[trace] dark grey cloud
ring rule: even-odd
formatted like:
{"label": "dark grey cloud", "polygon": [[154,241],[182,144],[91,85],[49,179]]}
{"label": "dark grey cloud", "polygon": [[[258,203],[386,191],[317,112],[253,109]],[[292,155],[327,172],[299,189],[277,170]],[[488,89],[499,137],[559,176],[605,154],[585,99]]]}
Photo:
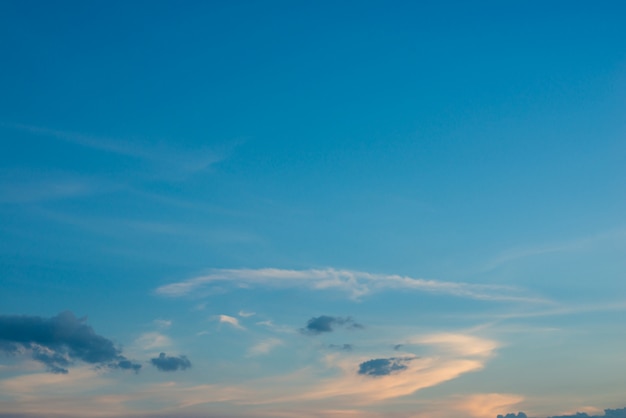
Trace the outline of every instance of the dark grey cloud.
{"label": "dark grey cloud", "polygon": [[116,363],[118,364],[112,364],[111,367],[119,368],[121,369],[128,370],[132,370],[136,372],[140,370],[142,366],[140,364],[134,363],[127,359],[123,358]]}
{"label": "dark grey cloud", "polygon": [[498,415],[497,418],[527,418],[527,416],[525,413],[521,412],[520,412],[516,414],[514,413],[509,413],[503,416],[504,415]]}
{"label": "dark grey cloud", "polygon": [[385,376],[396,372],[400,372],[408,368],[407,363],[414,359],[413,357],[393,357],[389,358],[384,358],[374,359],[361,363],[359,366],[358,374],[370,376]]}
{"label": "dark grey cloud", "polygon": [[318,317],[314,317],[310,319],[305,327],[301,329],[301,332],[311,335],[315,335],[327,332],[332,332],[336,326],[342,326],[348,328],[364,328],[361,324],[356,323],[351,317],[336,317],[323,315]]}
{"label": "dark grey cloud", "polygon": [[183,370],[191,367],[191,363],[186,356],[182,355],[177,357],[173,356],[168,356],[164,353],[160,353],[158,357],[150,360],[153,365],[159,370],[168,372],[170,371]]}
{"label": "dark grey cloud", "polygon": [[394,350],[396,350],[396,351],[403,347],[403,344],[397,344],[393,346]]}
{"label": "dark grey cloud", "polygon": [[49,371],[55,373],[68,373],[68,367],[73,365],[75,361],[81,361],[99,366],[126,369],[138,371],[142,366],[132,362],[123,356],[120,349],[116,348],[112,341],[95,333],[92,327],[85,324],[85,319],[76,318],[72,312],[65,311],[52,318],[44,318],[37,316],[0,316],[0,351],[9,354],[29,353],[33,359],[46,365]]}

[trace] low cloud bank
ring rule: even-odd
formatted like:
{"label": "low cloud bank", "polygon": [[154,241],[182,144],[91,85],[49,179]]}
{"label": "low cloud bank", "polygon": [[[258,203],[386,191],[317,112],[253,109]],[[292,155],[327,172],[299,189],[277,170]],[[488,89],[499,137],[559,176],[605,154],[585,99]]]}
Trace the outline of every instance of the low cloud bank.
{"label": "low cloud bank", "polygon": [[[615,409],[604,409],[604,415],[593,415],[591,416],[586,413],[582,413],[578,412],[574,414],[570,415],[561,415],[549,417],[547,418],[626,418],[626,406],[625,408]],[[526,414],[520,411],[517,415],[513,413],[509,413],[505,415],[498,415],[497,418],[527,418]]]}

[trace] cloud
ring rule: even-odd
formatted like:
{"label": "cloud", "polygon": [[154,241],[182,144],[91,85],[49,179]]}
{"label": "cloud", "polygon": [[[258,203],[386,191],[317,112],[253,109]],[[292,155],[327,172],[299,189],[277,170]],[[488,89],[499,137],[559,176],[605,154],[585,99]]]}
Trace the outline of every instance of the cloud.
{"label": "cloud", "polygon": [[239,311],[238,315],[245,318],[248,317],[250,317],[256,315],[256,313],[254,312],[247,312],[242,310],[240,311]]}
{"label": "cloud", "polygon": [[272,350],[277,347],[283,344],[282,340],[274,338],[268,338],[258,343],[251,347],[248,351],[248,356],[255,356],[267,354]]}
{"label": "cloud", "polygon": [[92,327],[85,324],[85,320],[76,318],[72,312],[66,311],[48,319],[36,316],[0,316],[0,350],[10,354],[29,354],[35,360],[44,364],[50,372],[66,374],[70,365],[79,360],[87,363],[114,368],[128,369],[138,371],[142,365],[133,363],[121,354],[121,350],[115,347],[112,341],[95,333]]}
{"label": "cloud", "polygon": [[255,324],[265,327],[274,332],[281,333],[292,333],[296,331],[291,327],[284,325],[277,325],[271,320],[266,320],[262,321],[259,321]]}
{"label": "cloud", "polygon": [[425,388],[432,387],[457,378],[463,374],[480,370],[493,355],[499,343],[495,341],[463,333],[422,334],[408,339],[405,345],[416,345],[425,354],[420,357],[409,356],[405,357],[389,357],[373,355],[368,358],[345,353],[326,356],[325,361],[329,368],[340,371],[339,375],[318,382],[300,393],[291,393],[283,400],[300,401],[322,401],[327,403],[334,399],[342,403],[351,401],[354,405],[369,404],[414,393]]}
{"label": "cloud", "polygon": [[157,368],[158,370],[168,372],[180,370],[184,370],[191,367],[191,363],[186,356],[182,355],[177,357],[173,356],[167,356],[165,353],[161,352],[158,357],[150,359],[151,364]]}
{"label": "cloud", "polygon": [[137,372],[140,370],[142,366],[140,364],[134,363],[129,360],[125,359],[122,359],[124,360],[120,360],[117,364],[117,367],[121,369],[130,370]]}
{"label": "cloud", "polygon": [[218,315],[217,318],[220,323],[225,323],[230,325],[238,329],[244,330],[246,329],[242,326],[241,326],[238,319],[227,315]]}
{"label": "cloud", "polygon": [[162,286],[156,289],[157,294],[169,297],[179,297],[195,293],[198,289],[214,283],[234,283],[240,286],[265,286],[277,288],[303,287],[315,290],[336,290],[346,293],[351,299],[358,299],[371,293],[387,290],[411,290],[449,295],[480,300],[546,303],[546,300],[524,294],[520,289],[509,286],[476,284],[430,280],[397,275],[379,274],[348,270],[339,270],[331,268],[324,269],[290,270],[271,268],[262,269],[213,269],[209,274]]}
{"label": "cloud", "polygon": [[[457,403],[456,408],[466,416],[479,418],[488,417],[494,417],[499,413],[508,409],[524,400],[522,396],[513,394],[499,393],[479,393],[462,397],[460,402]],[[509,418],[527,418],[523,412],[516,415],[506,416]]]}
{"label": "cloud", "polygon": [[158,349],[171,346],[172,342],[169,337],[158,332],[149,332],[140,335],[135,341],[135,344],[143,350],[149,350]]}
{"label": "cloud", "polygon": [[363,328],[362,325],[357,323],[349,317],[344,318],[340,317],[335,317],[324,315],[312,318],[307,323],[307,325],[300,331],[306,334],[315,335],[328,332],[332,332],[334,330],[333,326],[344,326],[348,328]]}
{"label": "cloud", "polygon": [[409,357],[405,357],[401,358],[394,357],[390,358],[382,358],[369,360],[360,364],[359,367],[358,374],[370,376],[385,376],[393,373],[402,371],[408,369],[407,363],[415,358]]}
{"label": "cloud", "polygon": [[474,357],[489,357],[500,345],[495,341],[467,334],[451,333],[437,333],[424,336],[416,337],[409,340],[410,344],[431,346],[436,348],[438,352],[451,356]]}
{"label": "cloud", "polygon": [[566,415],[562,415],[550,417],[551,418],[626,418],[626,408],[619,409],[604,409],[604,415],[600,416],[601,415],[595,415],[591,416],[586,413],[582,413],[578,412],[576,414]]}
{"label": "cloud", "polygon": [[181,173],[192,173],[202,171],[223,160],[226,153],[233,145],[237,145],[237,141],[230,145],[223,146],[224,150],[219,152],[213,149],[188,149],[174,148],[164,143],[142,143],[135,138],[131,141],[123,141],[118,139],[103,137],[22,124],[10,124],[0,123],[0,126],[6,127],[38,135],[52,138],[91,149],[151,162],[159,167],[169,169],[158,171],[166,172],[170,175]]}
{"label": "cloud", "polygon": [[97,184],[91,179],[63,174],[50,173],[39,175],[46,178],[37,178],[35,174],[30,172],[26,174],[21,172],[12,171],[0,173],[0,202],[7,203],[29,203],[83,196],[94,192],[104,187],[102,184]]}
{"label": "cloud", "polygon": [[169,328],[172,324],[173,323],[172,320],[169,320],[157,319],[153,321],[157,327],[162,328]]}

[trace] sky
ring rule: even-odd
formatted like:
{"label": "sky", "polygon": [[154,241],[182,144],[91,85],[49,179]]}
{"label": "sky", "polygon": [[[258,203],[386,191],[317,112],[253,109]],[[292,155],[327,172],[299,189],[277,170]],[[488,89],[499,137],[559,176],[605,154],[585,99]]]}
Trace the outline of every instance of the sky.
{"label": "sky", "polygon": [[626,337],[626,4],[618,1],[184,1],[4,1],[0,5],[0,417],[205,418],[494,418],[499,415],[542,417],[580,413],[597,416],[625,407]]}

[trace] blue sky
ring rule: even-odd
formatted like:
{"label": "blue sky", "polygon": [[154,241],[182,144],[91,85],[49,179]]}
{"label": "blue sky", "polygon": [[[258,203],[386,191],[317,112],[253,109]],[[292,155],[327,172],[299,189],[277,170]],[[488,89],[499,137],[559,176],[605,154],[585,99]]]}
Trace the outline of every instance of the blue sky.
{"label": "blue sky", "polygon": [[5,1],[0,4],[0,401],[0,416],[153,417],[490,417],[519,410],[536,417],[624,407],[626,272],[626,139],[626,7],[620,2],[355,2],[203,2]]}

